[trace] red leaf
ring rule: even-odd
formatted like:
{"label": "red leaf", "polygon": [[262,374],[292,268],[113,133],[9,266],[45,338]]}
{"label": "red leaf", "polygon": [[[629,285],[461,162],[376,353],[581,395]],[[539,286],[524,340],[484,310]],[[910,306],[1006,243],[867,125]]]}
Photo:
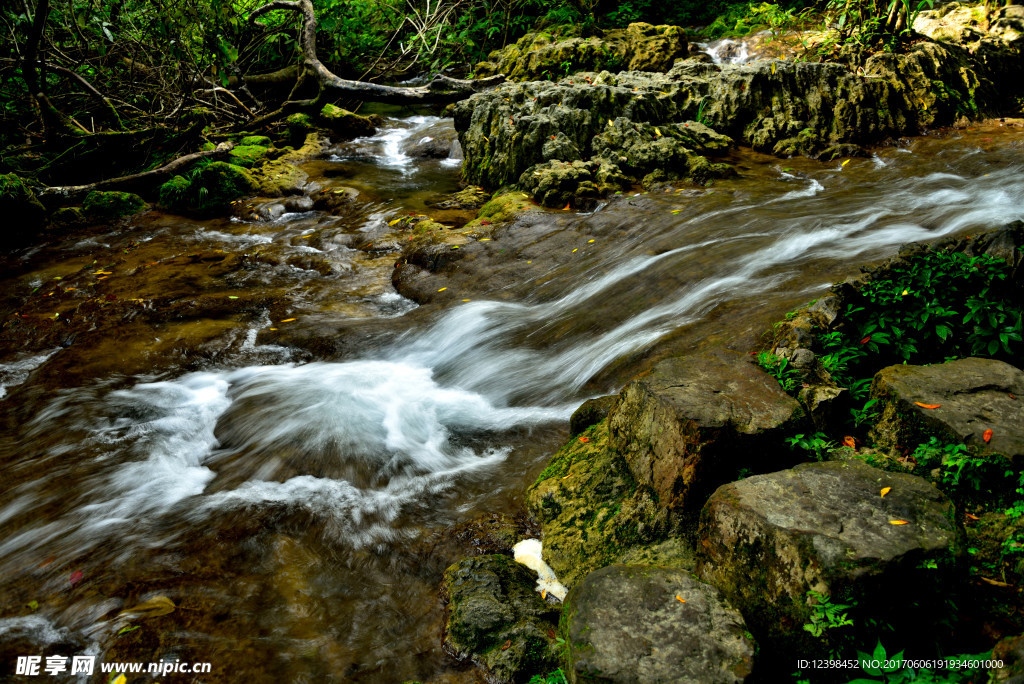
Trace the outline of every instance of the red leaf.
{"label": "red leaf", "polygon": [[69,581],[72,586],[76,585],[76,584],[82,580],[83,576],[83,572],[79,570],[75,570],[77,571],[72,572],[69,577]]}
{"label": "red leaf", "polygon": [[913,402],[918,406],[927,409],[935,409],[940,407],[940,404],[926,404],[919,402]]}
{"label": "red leaf", "polygon": [[589,442],[589,439],[590,438],[581,436],[580,438],[579,436],[579,441],[583,443]]}
{"label": "red leaf", "polygon": [[987,429],[983,432],[982,437],[983,441],[987,443],[992,439],[993,433],[993,429]]}
{"label": "red leaf", "polygon": [[867,343],[871,340],[871,336],[866,336],[868,337],[863,338],[860,342],[862,345]]}
{"label": "red leaf", "polygon": [[506,642],[502,645],[501,650],[503,651],[508,650],[511,646],[511,640],[506,640]]}

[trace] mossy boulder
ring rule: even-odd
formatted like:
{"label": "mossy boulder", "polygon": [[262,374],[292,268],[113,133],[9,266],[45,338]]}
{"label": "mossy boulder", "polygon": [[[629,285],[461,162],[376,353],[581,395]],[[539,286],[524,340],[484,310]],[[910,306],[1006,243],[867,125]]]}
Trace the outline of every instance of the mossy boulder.
{"label": "mossy boulder", "polygon": [[667,520],[650,487],[638,487],[622,457],[609,449],[607,422],[603,420],[572,439],[558,451],[527,493],[527,506],[532,515],[542,523],[545,559],[565,586],[572,587],[591,571],[614,562],[624,553],[636,547],[655,543],[664,538],[668,530]]}
{"label": "mossy boulder", "polygon": [[569,679],[573,682],[617,682],[635,684],[682,682],[697,684],[732,684],[746,681],[754,668],[755,647],[741,614],[728,603],[717,589],[696,579],[686,570],[647,566],[612,565],[592,572],[567,594],[561,627],[566,635]]}
{"label": "mossy boulder", "polygon": [[483,205],[475,219],[466,224],[465,229],[480,229],[491,228],[508,223],[522,213],[539,210],[528,194],[516,190],[497,194]]}
{"label": "mossy boulder", "polygon": [[93,191],[86,196],[83,202],[84,213],[92,220],[110,220],[137,213],[145,208],[146,204],[142,198],[132,193],[113,191],[107,192]]}
{"label": "mossy boulder", "polygon": [[5,229],[0,237],[0,246],[19,245],[35,236],[44,225],[46,209],[36,196],[31,186],[21,177],[13,173],[0,174],[0,213],[4,218]]}
{"label": "mossy boulder", "polygon": [[586,38],[575,36],[557,37],[545,32],[527,33],[515,43],[490,54],[487,60],[476,65],[474,70],[479,77],[502,73],[514,80],[552,79],[583,71],[669,71],[676,59],[686,57],[688,45],[684,29],[677,26],[634,23],[625,28],[608,31],[601,37],[593,36]]}
{"label": "mossy boulder", "polygon": [[313,119],[308,113],[298,112],[290,115],[286,118],[285,122],[288,134],[288,139],[291,145],[299,145],[315,127]]}
{"label": "mossy boulder", "polygon": [[373,135],[377,130],[372,120],[331,104],[326,104],[319,113],[319,123],[338,137],[346,139]]}
{"label": "mossy boulder", "polygon": [[238,146],[250,146],[271,147],[273,143],[269,137],[261,135],[253,135],[249,136],[245,136],[238,141]]}
{"label": "mossy boulder", "polygon": [[630,180],[622,174],[615,165],[594,160],[566,162],[554,160],[528,168],[519,179],[519,186],[528,192],[540,204],[550,207],[561,207],[566,204],[581,206],[587,206],[597,199],[615,191],[624,190],[630,188]]}
{"label": "mossy boulder", "polygon": [[[867,613],[896,611],[918,599],[930,606],[944,577],[942,571],[926,567],[926,561],[947,568],[952,567],[957,539],[953,503],[923,478],[876,469],[854,458],[846,461],[803,464],[789,470],[749,477],[720,487],[707,502],[700,515],[697,576],[721,589],[732,605],[740,609],[758,640],[784,650],[816,647],[803,625],[812,621],[812,591],[836,603],[860,605]],[[906,619],[915,620],[915,613],[907,607]]]}
{"label": "mossy boulder", "polygon": [[246,168],[252,168],[262,163],[267,157],[268,147],[257,145],[235,145],[229,152],[229,163]]}
{"label": "mossy boulder", "polygon": [[78,226],[84,224],[87,220],[85,215],[81,208],[72,206],[73,207],[63,207],[54,211],[50,217],[50,221],[54,226],[61,227],[69,227]]}
{"label": "mossy boulder", "polygon": [[293,164],[276,160],[266,162],[252,170],[252,176],[258,187],[258,194],[267,197],[275,197],[298,194],[302,192],[308,180],[308,174]]}
{"label": "mossy boulder", "polygon": [[447,603],[444,636],[445,647],[461,658],[469,658],[487,670],[490,682],[523,682],[533,674],[548,672],[558,666],[555,633],[559,611],[557,606],[547,602],[534,590],[536,576],[509,556],[494,554],[467,559],[453,565],[445,571],[442,586],[442,599]]}
{"label": "mossy boulder", "polygon": [[225,162],[211,162],[188,176],[175,176],[161,186],[159,193],[160,203],[166,209],[177,212],[205,215],[226,211],[234,201],[254,192],[258,186],[252,175],[245,168]]}

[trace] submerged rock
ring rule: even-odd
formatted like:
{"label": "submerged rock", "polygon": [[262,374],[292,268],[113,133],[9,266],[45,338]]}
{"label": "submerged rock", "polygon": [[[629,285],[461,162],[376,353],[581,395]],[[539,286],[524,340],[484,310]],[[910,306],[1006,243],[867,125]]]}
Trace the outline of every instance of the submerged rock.
{"label": "submerged rock", "polygon": [[726,602],[718,590],[695,579],[685,570],[645,566],[612,565],[590,573],[568,596],[563,617],[568,646],[568,671],[571,681],[640,683],[677,682],[718,684],[744,682],[753,670],[755,647],[741,615]]}
{"label": "submerged rock", "polygon": [[796,400],[784,393],[776,380],[739,353],[721,351],[694,356],[670,359],[657,364],[650,373],[631,382],[622,391],[619,402],[609,418],[610,446],[623,457],[637,483],[649,486],[657,496],[660,506],[679,511],[698,509],[715,486],[731,479],[740,467],[753,467],[762,471],[778,466],[771,454],[781,442],[782,433],[802,418],[803,412]]}
{"label": "submerged rock", "polygon": [[442,595],[447,604],[444,640],[445,646],[458,657],[471,659],[486,669],[491,679],[498,682],[521,681],[533,673],[549,671],[558,666],[554,631],[558,617],[558,607],[546,602],[533,589],[534,577],[530,570],[504,555],[486,555],[464,560],[449,567],[444,573]]}
{"label": "submerged rock", "polygon": [[[946,440],[974,445],[983,450],[1001,453],[1011,458],[1019,469],[1024,463],[1024,371],[1001,361],[973,357],[930,366],[894,365],[877,372],[872,385],[872,397],[878,398],[881,417],[873,431],[874,440],[882,448],[912,445],[934,435]],[[986,430],[991,430],[989,442],[985,440]]]}
{"label": "submerged rock", "polygon": [[527,33],[515,43],[491,53],[486,61],[476,64],[474,70],[479,78],[502,73],[512,80],[528,80],[560,77],[577,72],[607,70],[612,71],[631,70],[664,72],[669,70],[676,60],[688,56],[688,46],[684,29],[678,26],[650,24],[639,22],[630,24],[627,28],[607,31],[601,37],[559,37],[543,32]]}
{"label": "submerged rock", "polygon": [[953,505],[945,495],[920,477],[880,470],[856,460],[802,464],[790,470],[751,477],[719,487],[702,510],[699,529],[698,577],[717,586],[744,615],[758,639],[796,644],[810,618],[809,591],[830,597],[833,602],[892,607],[913,596],[928,596],[935,589],[927,574],[939,571],[920,569],[922,560],[951,560],[956,534],[953,522]]}

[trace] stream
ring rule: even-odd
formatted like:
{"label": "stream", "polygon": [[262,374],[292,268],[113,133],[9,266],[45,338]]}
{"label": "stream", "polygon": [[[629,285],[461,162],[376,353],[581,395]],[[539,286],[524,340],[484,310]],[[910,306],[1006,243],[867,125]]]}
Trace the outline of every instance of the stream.
{"label": "stream", "polygon": [[[438,297],[420,306],[394,292],[395,218],[413,213],[460,225],[473,214],[431,209],[431,200],[458,189],[459,159],[410,156],[410,144],[450,130],[450,120],[422,117],[394,119],[376,136],[334,146],[306,165],[314,192],[344,191],[351,200],[331,212],[296,203],[258,219],[261,202],[229,219],[195,220],[149,211],[124,225],[53,235],[45,244],[1,259],[6,325],[0,340],[0,483],[0,674],[20,655],[91,654],[108,661],[210,661],[209,681],[475,681],[474,674],[442,653],[439,584],[443,569],[473,548],[451,532],[481,514],[519,514],[523,493],[567,435],[567,418],[587,398],[611,393],[660,358],[716,344],[748,351],[774,320],[870,263],[894,255],[901,244],[993,229],[1024,216],[1024,129],[999,123],[903,141],[868,158],[822,163],[804,159],[782,160],[743,150],[731,154],[740,176],[711,187],[616,195],[589,213],[533,211],[470,247]],[[177,609],[163,616],[131,618],[120,611],[158,596],[170,597]]]}

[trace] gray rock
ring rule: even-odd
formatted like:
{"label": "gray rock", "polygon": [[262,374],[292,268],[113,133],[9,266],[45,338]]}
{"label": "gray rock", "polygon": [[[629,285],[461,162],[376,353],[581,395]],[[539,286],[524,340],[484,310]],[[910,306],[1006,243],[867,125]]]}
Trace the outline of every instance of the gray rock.
{"label": "gray rock", "polygon": [[[872,396],[878,398],[882,416],[874,430],[875,443],[884,448],[909,447],[935,434],[948,441],[963,442],[986,451],[1006,454],[1018,468],[1024,460],[1024,372],[1013,366],[993,359],[967,358],[947,363],[928,366],[894,365],[879,371],[872,384]],[[991,442],[985,443],[982,436],[988,428],[992,430]],[[939,406],[933,409],[924,408],[917,403]]]}
{"label": "gray rock", "polygon": [[[748,478],[719,487],[705,505],[700,517],[697,573],[700,578],[717,586],[744,615],[758,639],[773,641],[799,636],[810,615],[805,593],[813,591],[832,597],[836,603],[850,603],[849,598],[869,606],[874,593],[885,590],[908,595],[928,585],[918,567],[919,560],[950,559],[955,538],[952,504],[945,495],[920,477],[880,470],[855,460],[802,464],[792,469]],[[881,492],[886,486],[891,488],[883,498]]]}
{"label": "gray rock", "polygon": [[564,622],[568,627],[568,671],[571,681],[650,683],[729,683],[745,681],[753,666],[754,646],[741,615],[728,605],[716,589],[695,579],[685,570],[645,566],[612,565],[592,572],[567,595]]}
{"label": "gray rock", "polygon": [[783,392],[775,379],[750,362],[746,356],[735,352],[721,351],[694,356],[661,361],[649,374],[630,382],[622,391],[619,403],[609,417],[611,447],[624,457],[637,483],[652,486],[662,506],[674,509],[696,509],[713,488],[730,477],[743,458],[755,454],[762,457],[781,441],[781,433],[801,418],[803,414],[798,402]]}
{"label": "gray rock", "polygon": [[586,400],[572,415],[570,419],[570,435],[575,436],[592,426],[604,420],[619,399],[616,394]]}
{"label": "gray rock", "polygon": [[509,556],[501,555],[486,555],[464,560],[449,567],[444,574],[442,593],[447,605],[444,641],[446,647],[460,658],[470,658],[487,670],[491,681],[501,682],[520,681],[531,673],[548,671],[557,667],[554,639],[554,630],[558,617],[558,608],[544,601],[534,589],[536,576]]}
{"label": "gray rock", "polygon": [[402,151],[408,156],[419,159],[426,158],[444,159],[452,155],[453,147],[458,145],[457,135],[449,120],[442,120],[424,129],[417,137],[409,139],[402,147]]}

